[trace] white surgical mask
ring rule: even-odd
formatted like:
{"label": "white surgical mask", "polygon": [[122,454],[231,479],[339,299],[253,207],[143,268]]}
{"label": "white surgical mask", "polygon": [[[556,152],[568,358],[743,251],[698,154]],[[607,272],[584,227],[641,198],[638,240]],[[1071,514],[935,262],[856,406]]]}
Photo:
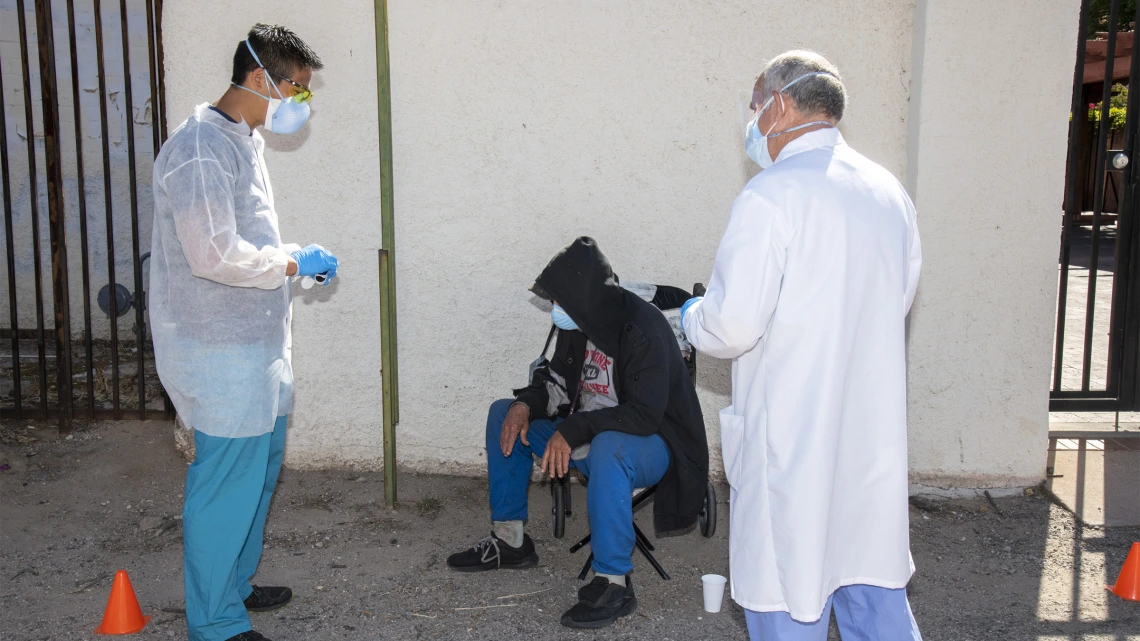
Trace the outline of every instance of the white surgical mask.
{"label": "white surgical mask", "polygon": [[[286,99],[277,87],[269,71],[263,65],[247,39],[245,43],[258,66],[264,70],[267,81],[266,85],[270,88],[270,95],[266,96],[244,86],[232,83],[236,87],[254,94],[268,101],[264,127],[268,131],[280,134],[291,134],[303,127],[310,115],[310,108],[307,102],[298,102],[292,97]],[[273,90],[277,92],[278,98],[272,98]]]}
{"label": "white surgical mask", "polygon": [[[827,121],[816,121],[802,124],[773,134],[770,127],[769,133],[761,133],[758,125],[759,119],[763,114],[773,103],[775,98],[778,94],[783,108],[783,100],[782,93],[803,79],[819,75],[832,75],[827,72],[812,72],[799,77],[786,84],[780,91],[767,99],[754,118],[750,122],[745,133],[745,149],[750,158],[759,165],[762,169],[766,169],[775,163],[775,159],[771,155],[768,144],[768,139],[817,125],[832,125]],[[772,128],[776,127],[774,122]]]}

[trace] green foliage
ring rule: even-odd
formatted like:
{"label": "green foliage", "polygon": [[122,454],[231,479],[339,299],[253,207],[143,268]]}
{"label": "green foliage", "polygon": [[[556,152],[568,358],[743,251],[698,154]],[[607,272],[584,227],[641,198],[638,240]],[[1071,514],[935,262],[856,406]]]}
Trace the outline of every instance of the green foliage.
{"label": "green foliage", "polygon": [[[1090,0],[1089,19],[1087,38],[1092,39],[1099,32],[1108,32],[1112,0]],[[1133,23],[1136,19],[1137,13],[1137,0],[1121,0],[1117,24],[1117,29],[1121,32],[1133,30]]]}
{"label": "green foliage", "polygon": [[[1111,130],[1123,130],[1126,124],[1127,116],[1128,88],[1118,83],[1112,87],[1109,109],[1109,121]],[[1090,103],[1088,117],[1091,122],[1099,123],[1101,119],[1101,113],[1103,102],[1099,103]]]}

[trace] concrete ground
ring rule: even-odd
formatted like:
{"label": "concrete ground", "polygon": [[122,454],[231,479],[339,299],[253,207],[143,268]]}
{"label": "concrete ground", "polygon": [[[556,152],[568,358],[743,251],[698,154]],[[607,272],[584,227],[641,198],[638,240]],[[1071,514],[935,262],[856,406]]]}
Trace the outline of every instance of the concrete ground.
{"label": "concrete ground", "polygon": [[[655,540],[673,581],[663,582],[639,556],[635,562],[640,610],[608,630],[587,633],[567,630],[556,623],[561,612],[571,605],[583,554],[568,555],[568,546],[587,531],[584,510],[575,511],[562,541],[548,532],[549,492],[544,485],[532,489],[532,528],[543,562],[535,570],[467,575],[447,571],[445,556],[487,532],[486,484],[480,480],[406,475],[401,477],[398,509],[385,508],[380,474],[345,471],[304,472],[285,470],[270,514],[265,555],[257,580],[268,585],[291,584],[298,597],[283,611],[254,616],[254,626],[272,639],[636,639],[671,640],[747,638],[741,611],[732,605],[714,616],[701,611],[700,574],[727,570],[727,492],[721,487],[720,528],[712,540],[696,534]],[[179,511],[186,463],[174,451],[171,425],[164,423],[104,423],[77,430],[69,439],[59,441],[53,426],[6,422],[0,432],[0,640],[94,639],[115,570],[128,569],[144,611],[154,617],[141,637],[185,639]],[[1086,526],[1038,491],[1022,497],[937,502],[917,498],[911,511],[912,549],[918,570],[910,589],[914,612],[927,641],[1140,641],[1140,603],[1123,602],[1103,589],[1114,580],[1132,541],[1140,540],[1140,528]],[[578,508],[585,493],[575,487]]]}
{"label": "concrete ground", "polygon": [[1140,526],[1140,438],[1131,437],[1090,439],[1051,438],[1047,461],[1048,479],[1045,487],[1066,507],[1078,516],[1086,524],[1097,526]]}

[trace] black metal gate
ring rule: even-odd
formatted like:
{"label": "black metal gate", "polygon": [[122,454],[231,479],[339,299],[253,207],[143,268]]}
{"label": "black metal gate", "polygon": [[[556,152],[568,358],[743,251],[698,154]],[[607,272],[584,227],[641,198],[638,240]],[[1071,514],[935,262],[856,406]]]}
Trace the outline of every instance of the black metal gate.
{"label": "black metal gate", "polygon": [[1135,218],[1140,214],[1140,173],[1135,170],[1140,154],[1137,132],[1140,125],[1140,51],[1134,45],[1135,28],[1140,19],[1136,0],[1083,0],[1073,91],[1061,248],[1059,288],[1050,409],[1054,411],[1086,411],[1115,412],[1140,410],[1140,226]]}
{"label": "black metal gate", "polygon": [[[162,69],[161,0],[0,0],[0,186],[3,190],[4,235],[8,310],[0,330],[0,369],[9,369],[0,390],[0,418],[58,419],[62,430],[70,428],[71,419],[168,418],[172,411],[155,374],[146,321],[144,280],[151,215],[150,178],[153,160],[166,136]],[[45,288],[45,271],[50,279],[50,289]]]}

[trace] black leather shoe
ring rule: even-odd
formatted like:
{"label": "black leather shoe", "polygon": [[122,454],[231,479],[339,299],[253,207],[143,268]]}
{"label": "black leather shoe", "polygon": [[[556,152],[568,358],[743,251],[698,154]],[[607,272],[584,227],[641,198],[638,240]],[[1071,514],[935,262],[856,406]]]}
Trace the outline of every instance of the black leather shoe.
{"label": "black leather shoe", "polygon": [[257,632],[251,630],[231,637],[225,641],[272,641]]}
{"label": "black leather shoe", "polygon": [[512,548],[493,534],[475,543],[472,548],[452,555],[446,561],[451,569],[462,572],[475,572],[499,569],[523,569],[536,566],[539,560],[533,541],[529,536],[524,534],[523,544],[518,548]]}
{"label": "black leather shoe", "polygon": [[289,587],[262,587],[254,585],[252,593],[244,601],[245,608],[251,612],[268,612],[282,608],[291,600],[293,593]]}
{"label": "black leather shoe", "polygon": [[594,629],[606,627],[612,624],[619,618],[633,613],[637,607],[637,601],[630,576],[626,576],[626,586],[612,584],[605,577],[595,577],[593,581],[579,590],[579,603],[566,612],[561,619],[562,625],[572,628],[585,629]]}

